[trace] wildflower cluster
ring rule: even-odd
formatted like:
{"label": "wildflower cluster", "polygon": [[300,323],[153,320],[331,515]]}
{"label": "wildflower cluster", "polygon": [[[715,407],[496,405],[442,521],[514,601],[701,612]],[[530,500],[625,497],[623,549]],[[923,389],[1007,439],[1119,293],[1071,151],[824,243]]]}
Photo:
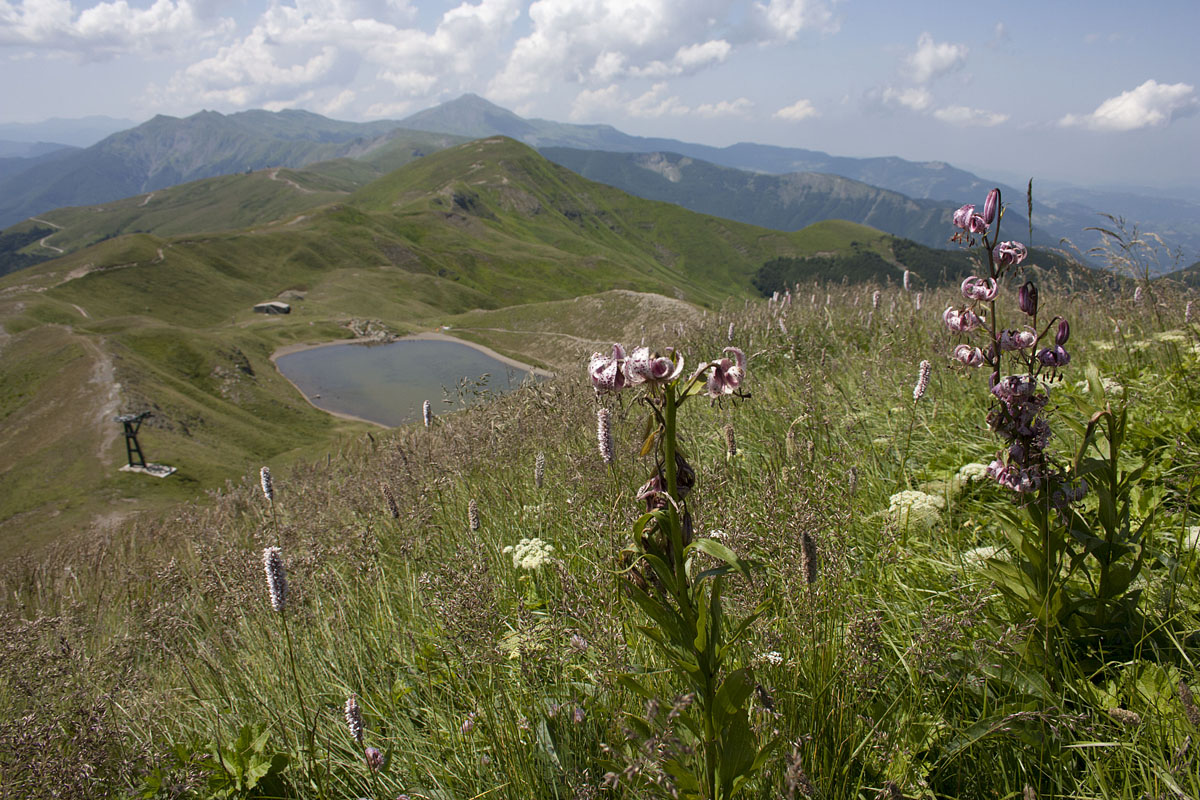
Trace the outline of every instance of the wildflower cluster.
{"label": "wildflower cluster", "polygon": [[[1021,493],[1032,493],[1048,486],[1049,479],[1058,477],[1044,452],[1052,432],[1043,414],[1049,400],[1045,388],[1071,360],[1065,348],[1070,336],[1069,322],[1057,316],[1039,327],[1039,294],[1032,281],[1027,281],[1017,290],[1017,306],[1026,323],[1020,327],[1001,328],[997,318],[997,302],[1005,276],[1028,256],[1022,242],[997,241],[1003,212],[998,188],[989,192],[982,213],[976,213],[974,205],[964,205],[954,215],[953,222],[959,230],[952,239],[970,246],[981,245],[987,257],[988,275],[967,277],[960,286],[965,305],[947,307],[942,318],[949,332],[966,335],[982,329],[986,337],[982,347],[960,342],[953,350],[953,359],[968,367],[991,367],[990,391],[997,402],[987,417],[990,429],[1005,439],[1008,447],[988,465],[988,474],[1003,486]],[[1006,360],[1013,374],[1002,377]]]}
{"label": "wildflower cluster", "polygon": [[889,500],[888,517],[901,528],[931,528],[938,522],[942,508],[946,505],[942,498],[916,490],[904,490],[891,496]]}
{"label": "wildflower cluster", "polygon": [[[620,344],[614,344],[611,356],[594,353],[589,362],[588,371],[593,387],[598,395],[617,393],[624,389],[643,385],[652,388],[673,382],[683,374],[684,360],[681,355],[675,357],[652,354],[648,347],[636,347],[629,356]],[[724,357],[703,363],[689,378],[689,383],[698,381],[707,374],[704,390],[710,398],[716,399],[726,395],[739,394],[739,388],[745,376],[745,354],[738,347],[727,347],[723,349]]]}
{"label": "wildflower cluster", "polygon": [[539,538],[522,538],[515,546],[511,545],[503,548],[503,553],[511,555],[514,567],[519,569],[536,570],[551,561],[554,547]]}

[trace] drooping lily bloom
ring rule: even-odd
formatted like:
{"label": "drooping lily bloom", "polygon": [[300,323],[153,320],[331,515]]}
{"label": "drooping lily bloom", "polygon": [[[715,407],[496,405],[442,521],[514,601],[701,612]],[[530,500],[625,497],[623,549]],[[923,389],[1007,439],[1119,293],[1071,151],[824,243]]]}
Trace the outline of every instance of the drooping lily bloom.
{"label": "drooping lily bloom", "polygon": [[968,221],[968,230],[974,234],[983,234],[987,232],[989,227],[981,214],[972,214]]}
{"label": "drooping lily bloom", "polygon": [[1002,265],[1007,265],[1020,264],[1027,256],[1027,252],[1026,248],[1022,243],[1015,241],[1006,241],[998,244],[993,251],[993,256],[996,262]]}
{"label": "drooping lily bloom", "polygon": [[1000,200],[1000,191],[997,187],[989,192],[984,205],[983,218],[984,222],[990,225],[995,219],[996,213],[998,209]]}
{"label": "drooping lily bloom", "polygon": [[963,230],[967,230],[969,226],[969,221],[975,210],[975,206],[971,204],[967,204],[956,210],[953,216],[953,224],[957,227]]}
{"label": "drooping lily bloom", "polygon": [[1012,351],[1026,349],[1034,346],[1037,342],[1037,336],[1035,332],[1029,329],[1019,330],[1008,329],[1001,332],[999,339],[1000,347],[1002,351]]}
{"label": "drooping lily bloom", "polygon": [[624,348],[619,344],[613,344],[612,357],[606,357],[599,353],[593,353],[589,363],[588,371],[593,387],[598,394],[621,391],[628,383],[624,368],[625,358]]}
{"label": "drooping lily bloom", "polygon": [[980,348],[971,346],[966,344],[959,344],[954,351],[954,358],[964,365],[974,367],[981,366],[984,362],[984,355]]}
{"label": "drooping lily bloom", "polygon": [[955,333],[969,333],[982,325],[982,319],[969,309],[956,309],[952,306],[947,308],[943,315],[943,320],[949,330]]}
{"label": "drooping lily bloom", "polygon": [[708,370],[712,370],[706,383],[706,391],[709,397],[718,398],[724,395],[735,393],[745,376],[745,355],[741,349],[734,347],[727,347],[722,351],[732,355],[733,359],[723,358],[709,362],[701,367],[697,373],[697,377]]}
{"label": "drooping lily bloom", "polygon": [[964,280],[961,286],[961,290],[965,298],[970,301],[980,301],[989,302],[996,298],[999,288],[997,282],[991,278],[983,278],[971,276]]}
{"label": "drooping lily bloom", "polygon": [[634,349],[632,353],[625,361],[625,375],[630,386],[637,385],[644,382],[659,383],[673,381],[683,372],[684,361],[681,355],[675,364],[667,357],[652,355],[648,347],[639,347]]}
{"label": "drooping lily bloom", "polygon": [[1069,355],[1065,349],[1059,344],[1052,348],[1045,348],[1038,353],[1038,359],[1043,365],[1053,367],[1059,367],[1067,365],[1070,359]]}

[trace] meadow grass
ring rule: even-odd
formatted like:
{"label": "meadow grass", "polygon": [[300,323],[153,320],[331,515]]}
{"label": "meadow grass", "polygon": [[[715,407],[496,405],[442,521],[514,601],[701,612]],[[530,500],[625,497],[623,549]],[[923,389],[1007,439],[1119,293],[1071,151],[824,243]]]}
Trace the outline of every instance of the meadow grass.
{"label": "meadow grass", "polygon": [[[63,544],[39,561],[7,564],[0,620],[0,783],[8,796],[544,798],[645,797],[638,780],[670,785],[660,748],[679,747],[668,704],[653,708],[616,679],[631,671],[678,704],[678,682],[634,628],[646,621],[621,592],[617,558],[641,509],[634,496],[654,466],[639,455],[648,411],[629,400],[613,408],[615,459],[602,464],[595,439],[596,400],[583,372],[590,342],[569,339],[580,368],[432,424],[339,439],[326,452],[274,469],[273,501],[267,502],[256,471],[203,499],[90,542]],[[980,547],[997,559],[1012,555],[1004,518],[1013,497],[989,480],[971,480],[963,465],[989,461],[1001,444],[985,425],[986,377],[952,365],[941,312],[958,291],[925,291],[922,312],[897,288],[853,287],[797,286],[789,306],[741,301],[682,323],[656,318],[637,331],[652,348],[678,347],[692,366],[733,343],[748,354],[747,401],[688,404],[680,413],[683,448],[698,477],[689,501],[697,533],[715,537],[755,563],[754,580],[731,580],[724,599],[732,614],[744,614],[769,596],[775,603],[733,657],[753,670],[752,730],[785,743],[742,796],[764,798],[1167,798],[1200,796],[1200,714],[1186,687],[1196,687],[1200,623],[1200,485],[1200,329],[1183,325],[1185,295],[1163,287],[1151,308],[1128,297],[1046,293],[1047,312],[1071,318],[1074,360],[1050,395],[1065,416],[1089,362],[1109,381],[1109,399],[1131,409],[1125,458],[1145,469],[1135,514],[1162,503],[1148,534],[1139,608],[1154,627],[1113,651],[1064,648],[1061,662],[1047,668],[1025,654],[1034,624],[988,579]],[[263,571],[263,549],[280,546],[290,593],[282,611],[272,610]],[[533,538],[554,548],[538,567],[519,566],[505,549]],[[363,711],[363,745],[347,731],[343,707],[352,693]],[[929,513],[891,511],[901,490],[929,495]],[[934,364],[926,396],[913,403],[918,363]],[[661,724],[649,739],[629,723],[630,711]],[[1064,425],[1050,446],[1060,456],[1075,445]],[[379,771],[368,768],[363,746],[384,753]],[[589,339],[606,333],[590,319],[579,331]],[[534,474],[539,452],[546,466],[540,488]],[[728,454],[727,427],[736,433],[736,455]]]}

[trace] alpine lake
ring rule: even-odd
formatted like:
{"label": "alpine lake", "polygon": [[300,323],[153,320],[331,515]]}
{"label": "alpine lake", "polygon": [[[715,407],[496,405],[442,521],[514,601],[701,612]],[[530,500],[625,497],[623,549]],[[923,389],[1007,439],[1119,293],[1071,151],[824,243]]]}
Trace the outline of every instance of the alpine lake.
{"label": "alpine lake", "polygon": [[324,345],[276,356],[275,366],[314,405],[329,412],[392,427],[421,420],[423,404],[428,399],[434,415],[461,409],[522,385],[525,381],[539,379],[531,370],[512,365],[468,344],[440,339],[402,339],[394,342],[370,344],[354,343]]}

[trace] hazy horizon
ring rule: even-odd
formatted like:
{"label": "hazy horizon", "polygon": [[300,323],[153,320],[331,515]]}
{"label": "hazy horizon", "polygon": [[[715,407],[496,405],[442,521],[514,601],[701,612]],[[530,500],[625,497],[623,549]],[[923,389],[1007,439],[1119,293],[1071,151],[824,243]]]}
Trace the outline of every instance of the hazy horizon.
{"label": "hazy horizon", "polygon": [[159,113],[184,117],[199,111],[300,108],[341,120],[399,119],[472,91],[525,117],[577,123],[606,123],[632,135],[671,138],[717,146],[746,142],[805,148],[851,157],[897,156],[914,161],[943,161],[984,176],[1028,175],[1047,182],[1183,190],[1200,180],[1199,60],[1192,54],[1191,32],[1200,20],[1200,6],[1180,0],[1151,4],[1131,16],[1125,3],[1090,3],[1086,14],[1031,1],[947,14],[944,4],[894,4],[853,0],[700,0],[685,5],[659,0],[594,3],[583,0],[481,0],[458,5],[397,0],[300,0],[236,5],[222,0],[166,0],[98,3],[24,0],[0,5],[0,76],[7,88],[0,129],[7,123],[98,115],[145,120]]}

